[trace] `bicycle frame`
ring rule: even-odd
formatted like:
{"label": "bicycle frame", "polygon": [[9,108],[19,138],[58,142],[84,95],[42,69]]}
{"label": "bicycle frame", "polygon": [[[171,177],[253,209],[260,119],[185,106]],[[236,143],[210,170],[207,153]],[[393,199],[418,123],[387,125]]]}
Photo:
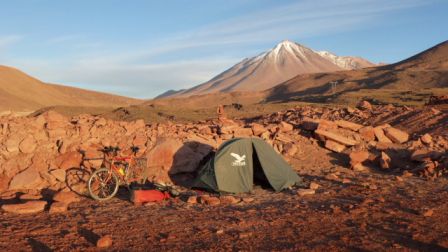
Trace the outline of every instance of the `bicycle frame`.
{"label": "bicycle frame", "polygon": [[[127,156],[114,156],[110,154],[106,154],[104,155],[103,164],[104,166],[111,171],[106,181],[110,180],[113,172],[116,174],[119,179],[121,185],[129,185],[133,182],[136,182],[138,179],[129,180],[129,176],[135,167],[136,161],[135,163],[135,158],[137,158],[133,155]],[[126,169],[123,175],[120,171],[121,166],[117,168],[116,163],[121,162],[125,167]],[[105,165],[107,163],[108,167]]]}

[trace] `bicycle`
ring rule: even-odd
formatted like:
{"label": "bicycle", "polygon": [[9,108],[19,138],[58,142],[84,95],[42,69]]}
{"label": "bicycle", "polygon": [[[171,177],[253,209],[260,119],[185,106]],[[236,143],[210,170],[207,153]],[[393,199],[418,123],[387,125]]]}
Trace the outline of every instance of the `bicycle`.
{"label": "bicycle", "polygon": [[[134,155],[124,156],[119,156],[118,153],[121,149],[118,147],[107,146],[100,150],[104,153],[101,168],[94,171],[88,181],[88,190],[91,197],[96,200],[101,201],[109,200],[117,194],[120,185],[126,185],[129,190],[131,183],[141,180],[136,172],[137,161],[146,160],[143,158],[136,158],[139,148],[137,147],[130,147]],[[145,179],[142,180],[141,183],[143,183]]]}

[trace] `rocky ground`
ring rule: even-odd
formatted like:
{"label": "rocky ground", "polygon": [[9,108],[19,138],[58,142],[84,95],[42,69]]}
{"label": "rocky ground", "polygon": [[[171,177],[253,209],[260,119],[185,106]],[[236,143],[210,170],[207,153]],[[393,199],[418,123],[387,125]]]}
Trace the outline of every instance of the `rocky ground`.
{"label": "rocky ground", "polygon": [[[95,250],[105,246],[118,250],[146,250],[150,249],[195,250],[389,250],[398,249],[440,251],[448,249],[448,181],[446,177],[448,166],[448,116],[446,111],[431,106],[421,109],[408,107],[378,106],[363,103],[357,108],[323,108],[299,107],[261,117],[230,120],[223,117],[218,120],[204,121],[193,124],[146,124],[142,121],[128,122],[116,122],[88,115],[67,118],[50,111],[35,117],[0,117],[0,184],[1,226],[0,250]],[[182,189],[181,197],[162,202],[136,206],[129,202],[127,193],[124,189],[117,198],[104,203],[99,203],[82,196],[85,192],[85,184],[81,183],[98,164],[96,160],[88,160],[102,154],[98,150],[101,146],[118,145],[125,150],[138,145],[141,150],[139,154],[148,160],[150,180],[168,183],[188,181],[204,157],[225,140],[240,136],[257,136],[263,138],[288,160],[296,171],[304,178],[305,186],[278,193],[258,188],[251,194],[220,197]]]}

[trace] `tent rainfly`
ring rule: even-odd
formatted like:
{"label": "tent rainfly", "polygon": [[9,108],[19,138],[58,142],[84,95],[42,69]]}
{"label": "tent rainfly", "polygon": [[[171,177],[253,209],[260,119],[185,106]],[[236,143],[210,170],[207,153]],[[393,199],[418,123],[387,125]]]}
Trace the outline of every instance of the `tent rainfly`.
{"label": "tent rainfly", "polygon": [[236,138],[226,142],[221,145],[214,156],[205,165],[201,167],[195,180],[192,185],[193,188],[201,188],[217,192],[239,193],[252,191],[254,183],[271,187],[277,192],[296,184],[300,184],[302,180],[292,169],[284,159],[269,145],[261,139],[257,138]]}

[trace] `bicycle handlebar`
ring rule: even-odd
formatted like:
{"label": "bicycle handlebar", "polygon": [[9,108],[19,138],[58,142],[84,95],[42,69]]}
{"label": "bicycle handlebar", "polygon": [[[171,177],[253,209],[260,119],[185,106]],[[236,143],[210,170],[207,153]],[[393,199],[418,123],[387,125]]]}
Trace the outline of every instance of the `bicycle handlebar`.
{"label": "bicycle handlebar", "polygon": [[[112,153],[116,154],[120,151],[122,150],[117,146],[107,146],[100,150],[105,153]],[[140,149],[140,148],[136,146],[132,146],[131,149],[131,150],[135,155]]]}
{"label": "bicycle handlebar", "polygon": [[104,147],[101,151],[107,153],[113,152],[116,153],[120,151],[121,149],[117,146],[108,146]]}

